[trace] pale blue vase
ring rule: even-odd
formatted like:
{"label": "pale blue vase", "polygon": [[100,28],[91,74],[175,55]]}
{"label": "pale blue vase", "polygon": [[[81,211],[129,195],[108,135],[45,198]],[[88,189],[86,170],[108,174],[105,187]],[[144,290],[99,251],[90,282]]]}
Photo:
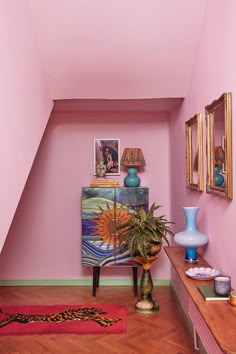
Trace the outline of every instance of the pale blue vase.
{"label": "pale blue vase", "polygon": [[176,243],[184,247],[186,252],[185,261],[191,263],[197,263],[198,261],[197,252],[197,248],[204,245],[208,243],[208,236],[198,231],[196,225],[196,219],[199,208],[197,207],[183,207],[183,209],[185,216],[186,221],[186,225],[185,229],[181,232],[175,234],[174,239]]}

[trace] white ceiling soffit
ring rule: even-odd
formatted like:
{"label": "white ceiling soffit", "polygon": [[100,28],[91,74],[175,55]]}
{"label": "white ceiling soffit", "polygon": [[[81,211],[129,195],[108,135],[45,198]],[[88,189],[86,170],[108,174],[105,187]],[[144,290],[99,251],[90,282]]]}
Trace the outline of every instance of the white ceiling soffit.
{"label": "white ceiling soffit", "polygon": [[199,42],[204,15],[206,0],[29,0],[34,24],[44,66],[53,99],[132,99],[186,97],[187,92],[195,57]]}

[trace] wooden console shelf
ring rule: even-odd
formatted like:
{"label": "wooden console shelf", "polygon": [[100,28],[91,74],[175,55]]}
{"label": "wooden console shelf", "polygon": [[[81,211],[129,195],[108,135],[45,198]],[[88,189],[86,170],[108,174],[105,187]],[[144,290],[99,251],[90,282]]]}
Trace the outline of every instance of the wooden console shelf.
{"label": "wooden console shelf", "polygon": [[[212,267],[199,255],[199,263],[195,265],[184,262],[185,252],[184,247],[174,246],[165,246],[164,249],[172,264],[172,274],[171,276],[172,284],[175,290],[183,308],[190,321],[192,322],[195,334],[197,333],[207,353],[208,354],[219,354],[221,353],[236,354],[236,307],[232,306],[226,301],[205,301],[205,300],[197,288],[198,285],[213,284],[213,280],[205,281],[192,279],[186,276],[185,271],[193,266],[204,267]],[[196,348],[196,336],[194,339]]]}

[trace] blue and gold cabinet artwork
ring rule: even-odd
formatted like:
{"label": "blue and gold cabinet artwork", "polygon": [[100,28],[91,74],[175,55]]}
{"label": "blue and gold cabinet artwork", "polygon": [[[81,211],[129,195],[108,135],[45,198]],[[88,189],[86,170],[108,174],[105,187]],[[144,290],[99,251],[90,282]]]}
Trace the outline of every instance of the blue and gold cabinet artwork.
{"label": "blue and gold cabinet artwork", "polygon": [[127,219],[128,214],[134,212],[136,208],[143,207],[146,211],[148,208],[148,188],[128,187],[123,187],[119,188],[82,188],[82,265],[95,267],[106,266],[135,266],[140,264],[138,260],[130,256],[127,244],[120,245],[119,239],[119,235],[116,229],[119,224],[124,223]]}

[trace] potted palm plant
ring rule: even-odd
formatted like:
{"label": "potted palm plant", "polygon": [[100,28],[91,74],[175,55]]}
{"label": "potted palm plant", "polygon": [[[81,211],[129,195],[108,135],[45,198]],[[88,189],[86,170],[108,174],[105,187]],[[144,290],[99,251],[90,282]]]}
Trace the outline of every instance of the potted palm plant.
{"label": "potted palm plant", "polygon": [[149,210],[145,212],[144,208],[140,208],[136,210],[137,211],[130,215],[130,219],[125,223],[118,226],[117,228],[120,232],[120,242],[124,242],[128,245],[130,252],[132,256],[141,256],[142,258],[146,258],[154,256],[160,251],[162,244],[163,240],[169,245],[168,235],[173,236],[173,233],[170,226],[173,222],[168,222],[164,215],[159,216],[155,216],[154,212],[162,206],[156,206],[154,202]]}
{"label": "potted palm plant", "polygon": [[173,237],[173,233],[170,226],[173,222],[168,221],[164,215],[156,216],[153,213],[162,206],[160,206],[153,203],[149,210],[145,212],[144,208],[140,208],[130,215],[130,217],[128,221],[118,226],[117,230],[120,234],[120,242],[128,245],[131,255],[136,257],[143,263],[143,272],[140,284],[142,294],[142,298],[136,302],[135,307],[136,311],[141,312],[150,313],[159,310],[159,306],[156,301],[152,299],[151,294],[153,286],[150,270],[152,262],[157,258],[157,254],[161,251],[163,240],[169,245],[168,235]]}

